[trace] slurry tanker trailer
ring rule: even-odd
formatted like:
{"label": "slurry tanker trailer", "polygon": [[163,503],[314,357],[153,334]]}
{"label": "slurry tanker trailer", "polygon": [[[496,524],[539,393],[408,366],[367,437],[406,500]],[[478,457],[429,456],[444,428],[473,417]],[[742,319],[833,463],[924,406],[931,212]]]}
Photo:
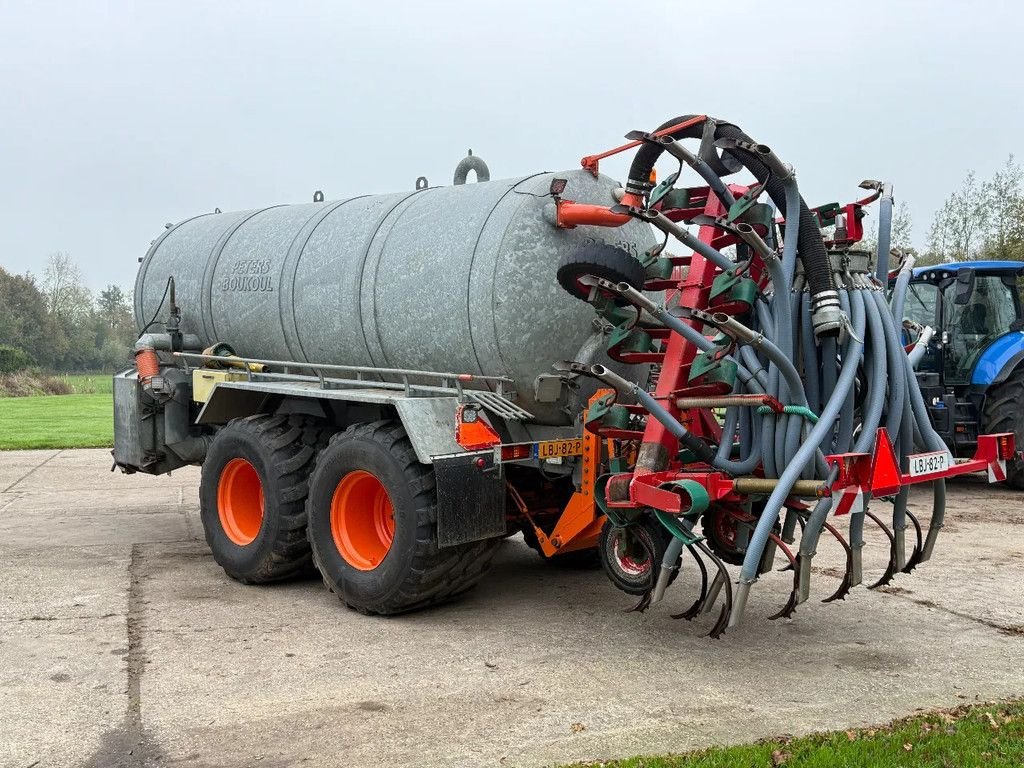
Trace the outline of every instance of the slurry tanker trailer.
{"label": "slurry tanker trailer", "polygon": [[[133,367],[114,377],[115,463],[126,472],[165,473],[189,464],[201,465],[201,519],[213,557],[234,580],[255,584],[318,573],[350,608],[376,615],[410,611],[455,597],[479,582],[503,538],[517,531],[551,563],[601,563],[614,585],[637,598],[638,611],[660,600],[681,567],[694,567],[701,589],[681,618],[712,614],[714,637],[741,619],[751,586],[782,553],[794,573],[792,590],[778,616],[788,616],[808,597],[811,560],[823,532],[841,542],[847,561],[834,600],[864,581],[861,557],[866,519],[881,527],[889,543],[888,569],[871,586],[884,584],[930,558],[943,518],[945,477],[980,471],[999,481],[1016,458],[1013,434],[980,435],[974,458],[955,460],[930,425],[913,366],[921,343],[907,353],[884,293],[889,253],[858,250],[864,207],[878,199],[885,215],[893,201],[887,184],[865,183],[871,194],[856,203],[807,208],[790,167],[730,123],[697,115],[672,119],[653,132],[632,132],[626,145],[584,158],[579,169],[490,182],[480,158],[465,159],[452,186],[350,198],[197,216],[168,227],[143,258],[135,286],[135,316],[140,330]],[[930,482],[936,502],[926,531],[906,506],[910,484]],[[600,160],[627,150],[635,153],[624,185],[599,173]],[[679,165],[658,184],[654,165],[661,157]]]}

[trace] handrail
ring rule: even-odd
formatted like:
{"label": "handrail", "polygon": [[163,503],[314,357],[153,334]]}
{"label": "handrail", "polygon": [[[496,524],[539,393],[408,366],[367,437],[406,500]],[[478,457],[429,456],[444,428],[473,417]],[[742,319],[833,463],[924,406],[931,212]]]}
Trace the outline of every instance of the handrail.
{"label": "handrail", "polygon": [[492,382],[502,384],[514,384],[513,380],[507,377],[408,369],[311,363],[250,358],[235,356],[228,357],[188,352],[175,352],[173,356],[189,359],[224,362],[229,360],[234,363],[279,366],[352,372],[361,373],[371,373],[382,375],[430,377],[443,380],[454,379],[459,382]]}

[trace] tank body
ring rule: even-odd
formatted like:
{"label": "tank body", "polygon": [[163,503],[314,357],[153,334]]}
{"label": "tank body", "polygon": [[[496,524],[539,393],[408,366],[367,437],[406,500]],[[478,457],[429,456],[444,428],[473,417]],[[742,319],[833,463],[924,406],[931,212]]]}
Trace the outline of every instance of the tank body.
{"label": "tank body", "polygon": [[536,402],[533,381],[557,360],[574,359],[594,332],[592,307],[568,296],[557,284],[555,273],[561,255],[593,240],[611,243],[639,256],[655,242],[649,227],[636,221],[615,229],[592,227],[561,230],[551,224],[549,187],[553,177],[567,178],[566,199],[611,205],[614,181],[581,170],[399,193],[196,216],[169,229],[152,245],[138,273],[135,289],[135,319],[140,327],[157,315],[168,277],[174,276],[183,332],[197,334],[205,345],[226,341],[242,356],[319,363],[414,369],[507,376],[516,382],[517,401],[543,424],[561,424],[569,419],[566,402]]}

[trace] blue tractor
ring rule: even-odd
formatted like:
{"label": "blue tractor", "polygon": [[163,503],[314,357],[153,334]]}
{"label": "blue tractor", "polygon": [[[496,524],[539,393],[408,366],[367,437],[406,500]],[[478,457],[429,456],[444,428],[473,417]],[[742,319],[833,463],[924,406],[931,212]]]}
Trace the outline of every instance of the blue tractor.
{"label": "blue tractor", "polygon": [[[903,309],[905,333],[910,339],[925,326],[935,330],[917,367],[917,374],[933,426],[957,458],[973,456],[978,434],[1014,432],[1018,446],[1024,446],[1024,283],[1024,261],[970,261],[917,268],[912,271]],[[1024,490],[1024,461],[1018,451],[1017,458],[1008,462],[1006,485]]]}

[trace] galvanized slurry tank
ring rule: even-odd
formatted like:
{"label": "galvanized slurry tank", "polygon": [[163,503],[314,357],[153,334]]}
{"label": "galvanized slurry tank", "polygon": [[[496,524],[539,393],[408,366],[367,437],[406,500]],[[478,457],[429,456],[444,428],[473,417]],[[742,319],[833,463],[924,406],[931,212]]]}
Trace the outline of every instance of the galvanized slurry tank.
{"label": "galvanized slurry tank", "polygon": [[[202,215],[173,226],[150,248],[135,282],[135,317],[140,326],[155,316],[168,276],[173,275],[183,316],[182,332],[197,334],[204,343],[228,342],[243,356],[302,361],[504,375],[516,380],[520,403],[543,423],[566,423],[561,404],[533,401],[533,381],[559,359],[574,359],[592,330],[593,311],[586,303],[567,300],[554,275],[560,256],[589,240],[608,241],[639,255],[654,243],[650,228],[637,222],[614,230],[592,227],[558,230],[543,215],[553,173],[529,177],[335,201]],[[556,176],[569,179],[565,195],[578,201],[611,204],[613,180],[571,170]]]}

